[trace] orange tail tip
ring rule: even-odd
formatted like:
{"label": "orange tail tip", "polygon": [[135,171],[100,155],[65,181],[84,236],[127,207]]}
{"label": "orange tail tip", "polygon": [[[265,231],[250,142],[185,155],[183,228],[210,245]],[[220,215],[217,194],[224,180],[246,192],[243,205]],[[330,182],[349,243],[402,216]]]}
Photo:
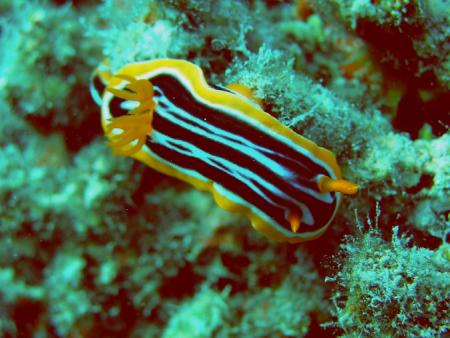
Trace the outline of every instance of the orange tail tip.
{"label": "orange tail tip", "polygon": [[298,215],[294,213],[290,212],[288,217],[288,221],[289,221],[291,226],[291,230],[295,233],[297,232],[300,227],[301,223],[301,217]]}
{"label": "orange tail tip", "polygon": [[318,187],[320,191],[324,193],[327,192],[338,192],[351,195],[357,193],[359,187],[355,183],[341,179],[332,179],[327,176],[322,176],[318,182]]}

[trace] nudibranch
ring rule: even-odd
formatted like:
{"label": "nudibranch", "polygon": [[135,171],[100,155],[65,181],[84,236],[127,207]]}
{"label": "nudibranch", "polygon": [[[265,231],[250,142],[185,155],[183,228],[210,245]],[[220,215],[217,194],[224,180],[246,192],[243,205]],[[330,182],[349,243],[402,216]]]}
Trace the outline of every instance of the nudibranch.
{"label": "nudibranch", "polygon": [[[355,194],[358,187],[353,183],[342,179],[339,166],[332,153],[298,134],[261,109],[258,104],[236,90],[208,84],[201,69],[188,61],[172,59],[157,59],[149,61],[127,64],[114,75],[94,75],[91,93],[101,106],[101,121],[110,146],[116,154],[130,156],[163,173],[186,182],[201,190],[210,192],[219,206],[229,211],[240,212],[249,218],[253,227],[272,240],[294,243],[313,239],[323,234],[335,216],[343,194]],[[106,79],[106,87],[101,84]]]}

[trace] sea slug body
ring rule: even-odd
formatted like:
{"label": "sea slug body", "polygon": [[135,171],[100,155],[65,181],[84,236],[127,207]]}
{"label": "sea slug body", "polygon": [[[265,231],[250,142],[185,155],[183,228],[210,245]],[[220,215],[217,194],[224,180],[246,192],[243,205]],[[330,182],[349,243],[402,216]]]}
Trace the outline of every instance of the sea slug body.
{"label": "sea slug body", "polygon": [[273,240],[294,243],[313,239],[324,233],[336,214],[343,194],[354,194],[358,190],[356,185],[341,178],[340,169],[332,153],[296,133],[262,110],[260,106],[247,97],[232,89],[209,85],[199,67],[187,61],[171,59],[159,59],[129,64],[120,69],[116,75],[108,77],[106,88],[102,88],[100,80],[95,78],[90,90],[101,105],[102,124],[114,153],[134,157],[154,169],[189,183],[199,189],[212,193],[218,205],[227,210],[240,212],[249,218],[254,228]]}

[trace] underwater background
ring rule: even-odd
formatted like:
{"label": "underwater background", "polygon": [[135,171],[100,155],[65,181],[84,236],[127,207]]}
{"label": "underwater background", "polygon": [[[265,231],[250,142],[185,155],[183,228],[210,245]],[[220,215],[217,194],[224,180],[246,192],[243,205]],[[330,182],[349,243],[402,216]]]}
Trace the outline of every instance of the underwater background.
{"label": "underwater background", "polygon": [[[0,337],[448,337],[450,333],[450,1],[442,0],[202,0],[166,0],[46,1],[0,0]],[[335,153],[345,178],[360,185],[356,196],[345,196],[336,218],[322,237],[300,244],[275,243],[254,230],[245,216],[220,209],[209,194],[161,174],[128,157],[113,156],[100,124],[100,109],[90,97],[89,86],[93,72],[103,62],[114,72],[131,62],[167,57],[187,60],[200,66],[209,82],[224,86],[234,82],[247,85],[264,104],[264,109],[288,127]]]}

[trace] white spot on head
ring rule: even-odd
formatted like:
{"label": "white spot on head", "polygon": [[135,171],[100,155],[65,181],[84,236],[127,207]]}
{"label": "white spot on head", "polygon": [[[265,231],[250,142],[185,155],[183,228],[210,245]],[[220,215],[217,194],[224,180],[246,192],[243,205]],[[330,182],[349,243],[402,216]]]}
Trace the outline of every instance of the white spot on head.
{"label": "white spot on head", "polygon": [[126,101],[121,102],[120,106],[122,109],[130,111],[131,110],[138,108],[141,102],[128,100]]}
{"label": "white spot on head", "polygon": [[111,131],[111,133],[115,136],[120,135],[124,133],[124,130],[120,128],[113,128]]}

